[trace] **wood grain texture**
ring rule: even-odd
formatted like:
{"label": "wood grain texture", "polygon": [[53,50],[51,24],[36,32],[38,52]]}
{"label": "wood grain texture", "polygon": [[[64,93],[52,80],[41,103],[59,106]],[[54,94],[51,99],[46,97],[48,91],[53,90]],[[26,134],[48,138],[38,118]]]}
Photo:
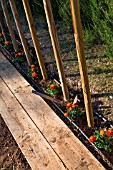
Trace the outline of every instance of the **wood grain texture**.
{"label": "wood grain texture", "polygon": [[0,56],[0,75],[5,82],[11,90],[23,107],[27,112],[38,128],[43,135],[60,158],[64,163],[67,169],[72,170],[76,170],[74,169],[81,170],[88,170],[92,168],[92,169],[97,170],[104,170],[104,168],[98,161],[88,150],[74,135],[66,125],[59,118],[54,112],[41,97],[35,95],[31,93],[32,89],[32,88],[25,80],[7,60],[1,55]]}
{"label": "wood grain texture", "polygon": [[7,125],[13,136],[20,148],[27,160],[32,169],[33,170],[48,170],[53,169],[57,170],[62,169],[60,170],[65,170],[65,168],[63,164],[59,158],[51,147],[46,140],[32,121],[29,117],[26,112],[22,107],[8,88],[1,78],[0,79],[0,113]]}
{"label": "wood grain texture", "polygon": [[90,92],[89,86],[89,82],[88,78],[86,62],[84,46],[82,35],[82,26],[81,22],[80,13],[79,0],[70,0],[70,5],[71,9],[72,17],[74,32],[75,41],[76,45],[77,53],[79,64],[80,73],[81,77],[83,92],[85,105],[87,118],[88,126],[90,127],[94,127],[94,121],[92,108]]}

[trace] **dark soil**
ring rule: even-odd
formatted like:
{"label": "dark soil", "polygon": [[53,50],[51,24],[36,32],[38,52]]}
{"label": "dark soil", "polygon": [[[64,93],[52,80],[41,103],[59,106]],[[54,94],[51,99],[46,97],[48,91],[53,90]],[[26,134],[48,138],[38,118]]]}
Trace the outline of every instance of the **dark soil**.
{"label": "dark soil", "polygon": [[2,118],[0,114],[0,170],[31,170],[31,169],[26,160],[24,156],[20,150],[18,146],[10,132]]}

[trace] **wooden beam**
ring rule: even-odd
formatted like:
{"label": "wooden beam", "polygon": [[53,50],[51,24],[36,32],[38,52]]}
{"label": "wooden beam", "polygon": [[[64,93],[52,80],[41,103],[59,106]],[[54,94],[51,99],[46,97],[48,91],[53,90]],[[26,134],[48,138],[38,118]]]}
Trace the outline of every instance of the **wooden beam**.
{"label": "wooden beam", "polygon": [[9,0],[9,1],[11,8],[15,21],[19,34],[21,40],[22,46],[23,44],[24,52],[25,52],[27,61],[29,66],[32,64],[32,60],[31,57],[27,44],[24,34],[23,30],[19,17],[15,2],[14,0]]}
{"label": "wooden beam", "polygon": [[46,69],[44,63],[44,62],[40,48],[40,47],[36,31],[34,24],[32,15],[31,10],[29,4],[29,0],[22,0],[25,12],[29,26],[30,32],[31,32],[31,36],[33,41],[34,46],[37,56],[39,64],[44,81],[45,80],[48,78],[46,71]]}
{"label": "wooden beam", "polygon": [[74,34],[76,46],[78,59],[79,63],[79,67],[81,76],[82,85],[84,97],[85,106],[86,110],[87,119],[88,125],[89,127],[93,127],[94,125],[94,121],[92,108],[90,92],[89,85],[87,70],[86,61],[85,55],[84,46],[82,35],[82,26],[81,22],[80,13],[79,0],[70,0],[70,5],[72,14],[72,18],[74,30]]}
{"label": "wooden beam", "polygon": [[1,0],[1,3],[3,11],[6,21],[7,27],[8,25],[9,33],[10,33],[12,42],[15,52],[18,52],[18,44],[16,40],[16,38],[14,32],[12,28],[12,26],[9,16],[7,6],[4,0]]}
{"label": "wooden beam", "polygon": [[15,97],[14,95],[1,78],[0,79],[0,113],[12,134],[17,143],[24,155],[28,162],[31,167],[32,170],[40,170],[38,169],[45,170],[53,169],[60,170],[65,170],[65,168],[62,162],[59,158],[58,156],[44,137],[34,123],[30,118],[27,113],[25,109],[23,108]]}
{"label": "wooden beam", "polygon": [[46,17],[48,25],[49,30],[52,43],[54,53],[56,61],[58,71],[61,84],[62,88],[63,95],[64,99],[64,101],[68,101],[69,99],[69,94],[68,89],[66,83],[65,77],[64,70],[62,62],[60,49],[58,40],[57,33],[54,20],[53,16],[52,11],[50,0],[43,0],[44,7],[46,15]]}

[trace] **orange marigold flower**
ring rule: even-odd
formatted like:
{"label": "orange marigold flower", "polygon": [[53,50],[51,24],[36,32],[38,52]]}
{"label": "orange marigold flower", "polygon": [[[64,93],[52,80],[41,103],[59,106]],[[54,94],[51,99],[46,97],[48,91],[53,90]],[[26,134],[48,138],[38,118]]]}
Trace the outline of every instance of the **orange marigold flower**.
{"label": "orange marigold flower", "polygon": [[65,114],[64,112],[64,116],[67,117],[70,115],[66,112]]}
{"label": "orange marigold flower", "polygon": [[73,105],[71,103],[67,103],[66,107],[67,109],[71,107]]}
{"label": "orange marigold flower", "polygon": [[34,71],[32,74],[32,77],[36,77],[37,75],[36,71],[35,73]]}
{"label": "orange marigold flower", "polygon": [[31,68],[35,68],[35,64],[34,66],[32,63]]}
{"label": "orange marigold flower", "polygon": [[18,54],[15,54],[15,58],[18,57]]}
{"label": "orange marigold flower", "polygon": [[100,130],[100,134],[99,132],[100,136],[104,136],[105,133],[104,130]]}
{"label": "orange marigold flower", "polygon": [[106,136],[113,136],[113,129],[108,129],[110,130],[107,130],[106,134],[108,135]]}
{"label": "orange marigold flower", "polygon": [[2,35],[2,33],[0,33],[0,38]]}
{"label": "orange marigold flower", "polygon": [[90,142],[92,143],[96,141],[96,137],[94,136],[90,136],[89,141]]}
{"label": "orange marigold flower", "polygon": [[9,45],[9,42],[7,41],[5,41],[5,45]]}
{"label": "orange marigold flower", "polygon": [[34,72],[35,72],[35,68],[31,68],[31,71]]}
{"label": "orange marigold flower", "polygon": [[50,86],[51,91],[52,90],[56,89],[56,85],[52,84]]}
{"label": "orange marigold flower", "polygon": [[4,35],[4,32],[2,32],[2,35]]}
{"label": "orange marigold flower", "polygon": [[18,56],[21,56],[23,54],[20,52],[19,51]]}
{"label": "orange marigold flower", "polygon": [[74,109],[71,107],[68,109],[71,111]]}
{"label": "orange marigold flower", "polygon": [[78,105],[75,103],[73,103],[71,107],[74,108],[76,108],[74,107],[78,108]]}

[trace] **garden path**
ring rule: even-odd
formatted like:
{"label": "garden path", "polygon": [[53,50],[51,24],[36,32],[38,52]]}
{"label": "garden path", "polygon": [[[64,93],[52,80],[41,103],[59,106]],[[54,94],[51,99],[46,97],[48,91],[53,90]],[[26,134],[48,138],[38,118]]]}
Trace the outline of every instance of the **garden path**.
{"label": "garden path", "polygon": [[64,123],[54,112],[40,96],[35,95],[31,93],[33,88],[20,74],[4,56],[0,52],[0,113],[12,134],[17,143],[27,160],[33,170],[48,170],[52,169],[57,170],[62,170],[66,169],[71,170],[103,170],[105,169],[98,161],[82,143],[74,135],[68,127]]}

